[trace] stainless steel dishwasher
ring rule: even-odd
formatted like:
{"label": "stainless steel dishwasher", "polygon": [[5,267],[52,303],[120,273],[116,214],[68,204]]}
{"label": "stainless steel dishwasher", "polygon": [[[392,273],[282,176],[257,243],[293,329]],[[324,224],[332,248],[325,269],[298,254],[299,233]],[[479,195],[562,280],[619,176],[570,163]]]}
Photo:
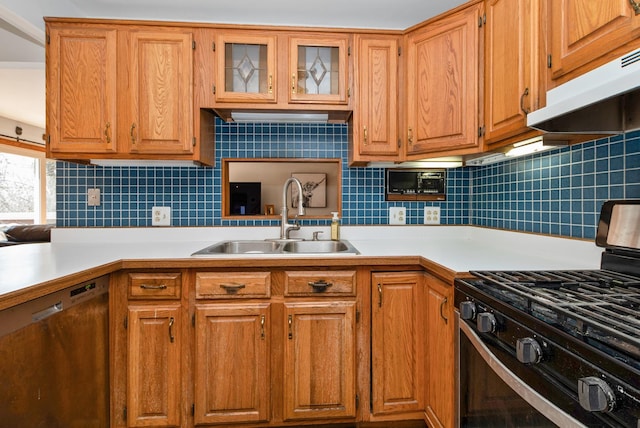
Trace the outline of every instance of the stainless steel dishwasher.
{"label": "stainless steel dishwasher", "polygon": [[0,427],[29,427],[66,428],[109,427],[108,322],[108,294],[109,276],[103,276],[13,307],[0,312]]}

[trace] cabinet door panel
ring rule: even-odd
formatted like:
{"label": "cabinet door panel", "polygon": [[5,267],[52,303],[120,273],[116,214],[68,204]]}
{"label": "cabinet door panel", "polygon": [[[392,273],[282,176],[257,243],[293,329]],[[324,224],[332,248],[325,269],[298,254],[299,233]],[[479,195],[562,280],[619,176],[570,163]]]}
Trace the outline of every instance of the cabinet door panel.
{"label": "cabinet door panel", "polygon": [[129,130],[130,151],[134,153],[192,153],[193,122],[192,105],[192,33],[152,32],[132,32],[130,37],[131,95],[132,121],[125,130]]}
{"label": "cabinet door panel", "polygon": [[66,29],[51,27],[50,36],[51,40],[47,48],[47,129],[51,139],[48,147],[52,152],[82,153],[108,153],[116,151],[116,49],[117,45],[116,30],[78,28]]}
{"label": "cabinet door panel", "polygon": [[372,275],[372,373],[373,414],[383,414],[423,410],[423,341],[421,299],[421,273],[381,273]]}
{"label": "cabinet door panel", "polygon": [[407,137],[408,141],[407,152],[408,156],[438,151],[477,148],[480,143],[477,136],[478,124],[479,95],[478,88],[478,24],[479,6],[475,6],[436,22],[412,33],[408,38]]}
{"label": "cabinet door panel", "polygon": [[237,422],[260,422],[269,420],[270,397],[269,382],[269,304],[226,304],[215,305],[211,304],[196,306],[195,411],[195,424],[215,424]]}
{"label": "cabinet door panel", "polygon": [[[582,0],[553,0],[549,6],[549,10],[552,28],[551,27],[552,78],[558,78],[605,55],[628,42],[634,42],[626,51],[630,51],[634,46],[638,47],[640,43],[637,39],[640,34],[640,15],[635,15],[629,0],[602,0],[598,1]],[[620,56],[627,52],[624,51],[612,56]]]}
{"label": "cabinet door panel", "polygon": [[285,341],[284,420],[306,419],[347,418],[355,417],[355,381],[356,377],[355,356],[355,302],[329,302],[325,303],[293,303],[285,304]]}
{"label": "cabinet door panel", "polygon": [[181,384],[181,338],[179,333],[181,324],[180,307],[176,306],[130,306],[128,312],[128,366],[127,409],[128,425],[134,427],[157,426],[168,427],[179,426],[180,422]]}

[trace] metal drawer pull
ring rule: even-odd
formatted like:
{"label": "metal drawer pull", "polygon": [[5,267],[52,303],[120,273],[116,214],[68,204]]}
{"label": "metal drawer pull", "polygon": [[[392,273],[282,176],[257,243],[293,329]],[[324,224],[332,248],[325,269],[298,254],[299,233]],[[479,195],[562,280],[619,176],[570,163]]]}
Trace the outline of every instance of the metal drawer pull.
{"label": "metal drawer pull", "polygon": [[288,339],[291,340],[293,335],[292,332],[292,315],[289,315],[288,318]]}
{"label": "metal drawer pull", "polygon": [[526,115],[531,111],[529,109],[524,107],[524,98],[529,95],[529,89],[527,86],[521,96],[520,101],[520,108],[522,112]]}
{"label": "metal drawer pull", "polygon": [[229,284],[222,283],[224,284],[220,284],[220,288],[222,288],[229,294],[235,294],[241,289],[245,288],[246,286],[245,284],[241,283],[227,283]]}
{"label": "metal drawer pull", "polygon": [[379,284],[377,285],[379,297],[379,302],[378,306],[381,307],[382,307],[382,288],[381,284]]}
{"label": "metal drawer pull", "polygon": [[135,122],[133,123],[132,124],[130,130],[131,143],[135,145],[136,143],[136,137],[134,133],[136,128],[136,126]]}
{"label": "metal drawer pull", "polygon": [[261,332],[261,339],[264,340],[265,338],[265,323],[266,319],[265,315],[262,315],[260,320]]}
{"label": "metal drawer pull", "polygon": [[169,332],[170,342],[173,343],[175,339],[173,332],[173,325],[175,321],[174,317],[170,317],[169,324]]}
{"label": "metal drawer pull", "polygon": [[106,139],[106,143],[109,144],[111,143],[111,135],[110,126],[110,122],[107,122],[105,126],[104,135]]}
{"label": "metal drawer pull", "polygon": [[322,292],[326,291],[327,288],[332,286],[334,284],[332,283],[327,282],[323,279],[321,279],[317,281],[312,281],[308,282],[308,285],[314,289],[314,292]]}
{"label": "metal drawer pull", "polygon": [[448,322],[448,318],[446,317],[445,316],[443,311],[444,307],[444,305],[448,302],[448,298],[446,296],[442,301],[440,305],[440,316],[444,321],[446,325]]}
{"label": "metal drawer pull", "polygon": [[158,285],[148,284],[141,284],[140,287],[141,289],[150,290],[161,290],[169,288],[166,286],[168,285],[162,284]]}

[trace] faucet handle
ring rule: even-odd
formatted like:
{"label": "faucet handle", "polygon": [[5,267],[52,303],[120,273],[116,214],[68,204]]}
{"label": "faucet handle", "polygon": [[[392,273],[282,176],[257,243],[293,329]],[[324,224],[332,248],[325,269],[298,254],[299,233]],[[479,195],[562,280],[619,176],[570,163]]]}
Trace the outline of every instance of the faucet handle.
{"label": "faucet handle", "polygon": [[312,239],[313,241],[317,241],[319,240],[318,236],[324,232],[322,231],[315,231],[314,230]]}

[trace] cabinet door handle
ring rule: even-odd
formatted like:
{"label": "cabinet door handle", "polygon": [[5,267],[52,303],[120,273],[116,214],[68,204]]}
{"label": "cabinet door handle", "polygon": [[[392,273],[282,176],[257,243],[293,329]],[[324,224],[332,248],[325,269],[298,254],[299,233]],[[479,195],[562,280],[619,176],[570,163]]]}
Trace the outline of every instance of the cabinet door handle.
{"label": "cabinet door handle", "polygon": [[446,325],[448,323],[448,319],[444,314],[444,307],[447,302],[448,302],[448,298],[446,296],[442,301],[440,305],[440,316],[444,321]]}
{"label": "cabinet door handle", "polygon": [[292,74],[292,86],[291,88],[292,94],[296,94],[296,75],[294,74]]}
{"label": "cabinet door handle", "polygon": [[261,329],[260,330],[261,334],[261,339],[264,340],[265,340],[265,323],[266,319],[265,315],[262,315],[260,321],[260,325]]}
{"label": "cabinet door handle", "polygon": [[408,134],[407,139],[408,137],[408,142],[410,145],[413,144],[413,131],[411,127],[409,127],[408,130]]}
{"label": "cabinet door handle", "polygon": [[367,145],[368,143],[367,127],[365,125],[364,127],[363,134],[364,134],[363,138],[364,140],[364,144]]}
{"label": "cabinet door handle", "polygon": [[228,294],[235,294],[241,289],[245,288],[246,286],[245,284],[241,283],[222,283],[221,285],[220,283],[220,288],[224,289]]}
{"label": "cabinet door handle", "polygon": [[175,321],[174,317],[170,317],[169,324],[169,334],[170,342],[173,343],[175,339],[173,331],[173,326]]}
{"label": "cabinet door handle", "polygon": [[520,106],[521,110],[525,115],[529,113],[530,111],[529,109],[525,109],[524,104],[524,98],[529,95],[529,89],[527,86],[521,96],[520,101]]}
{"label": "cabinet door handle", "polygon": [[292,315],[288,315],[288,339],[291,340],[293,336],[292,329]]}
{"label": "cabinet door handle", "polygon": [[272,75],[269,75],[268,93],[271,94],[273,93],[273,79]]}
{"label": "cabinet door handle", "polygon": [[308,282],[308,285],[313,288],[314,292],[322,292],[326,291],[327,288],[332,286],[333,284],[334,283],[327,282],[323,279],[321,279],[317,281],[312,281]]}
{"label": "cabinet door handle", "polygon": [[142,284],[139,286],[141,289],[150,290],[161,290],[169,288],[166,286],[168,285],[162,284],[156,285],[154,284]]}
{"label": "cabinet door handle", "polygon": [[381,284],[378,284],[377,286],[379,297],[378,307],[382,307],[383,299],[383,295],[382,288]]}
{"label": "cabinet door handle", "polygon": [[106,141],[107,145],[111,143],[111,141],[110,122],[107,122],[105,126],[104,134]]}
{"label": "cabinet door handle", "polygon": [[135,136],[135,132],[136,126],[135,122],[133,123],[132,124],[130,130],[131,143],[135,145],[137,140]]}

